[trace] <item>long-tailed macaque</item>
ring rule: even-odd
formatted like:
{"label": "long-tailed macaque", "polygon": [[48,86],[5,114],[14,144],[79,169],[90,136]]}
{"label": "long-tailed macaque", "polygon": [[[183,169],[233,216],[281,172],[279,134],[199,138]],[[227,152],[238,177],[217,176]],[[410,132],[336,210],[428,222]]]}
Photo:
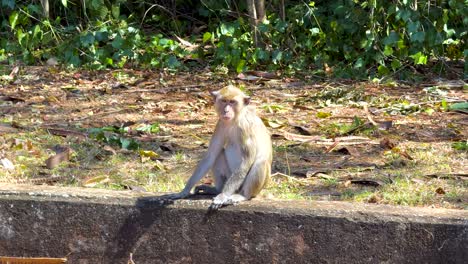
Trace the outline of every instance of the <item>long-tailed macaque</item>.
{"label": "long-tailed macaque", "polygon": [[212,194],[216,195],[210,208],[215,209],[225,205],[235,204],[255,197],[266,184],[270,178],[272,158],[272,145],[270,135],[262,121],[255,113],[255,108],[249,105],[251,99],[235,86],[230,85],[218,91],[211,92],[215,102],[214,104],[219,117],[214,134],[211,139],[206,156],[200,162],[184,188],[180,193],[169,195],[169,199],[178,199],[187,197],[196,183],[211,169],[214,176],[215,186],[200,185],[195,188],[195,193]]}

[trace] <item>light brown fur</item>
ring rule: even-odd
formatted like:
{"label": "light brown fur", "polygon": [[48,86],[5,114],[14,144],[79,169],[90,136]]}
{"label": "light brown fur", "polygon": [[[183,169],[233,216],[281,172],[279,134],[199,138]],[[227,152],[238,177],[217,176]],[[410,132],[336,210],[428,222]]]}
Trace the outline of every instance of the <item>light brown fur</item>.
{"label": "light brown fur", "polygon": [[175,199],[187,197],[194,185],[211,169],[215,178],[215,187],[205,186],[198,186],[194,192],[198,193],[217,194],[211,207],[216,209],[224,205],[233,204],[255,197],[265,186],[269,180],[271,172],[272,154],[272,147],[270,135],[262,121],[255,113],[255,109],[248,105],[251,99],[239,89],[233,86],[228,86],[218,91],[212,92],[215,102],[215,107],[219,118],[205,158],[200,162],[182,192],[170,196]]}

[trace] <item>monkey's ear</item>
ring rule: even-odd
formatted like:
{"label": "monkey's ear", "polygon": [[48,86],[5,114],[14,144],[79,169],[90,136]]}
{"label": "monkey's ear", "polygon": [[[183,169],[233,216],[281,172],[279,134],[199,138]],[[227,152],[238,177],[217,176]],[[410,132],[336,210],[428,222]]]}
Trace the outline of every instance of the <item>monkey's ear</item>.
{"label": "monkey's ear", "polygon": [[213,98],[213,100],[216,100],[217,96],[218,98],[219,92],[220,91],[210,91],[210,94]]}
{"label": "monkey's ear", "polygon": [[250,103],[251,98],[247,96],[248,97],[244,97],[244,105],[249,105]]}

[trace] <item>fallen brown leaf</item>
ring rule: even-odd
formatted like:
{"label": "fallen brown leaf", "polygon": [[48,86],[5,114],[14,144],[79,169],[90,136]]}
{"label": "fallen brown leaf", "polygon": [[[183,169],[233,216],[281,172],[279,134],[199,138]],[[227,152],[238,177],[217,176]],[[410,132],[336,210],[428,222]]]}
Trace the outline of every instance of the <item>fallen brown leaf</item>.
{"label": "fallen brown leaf", "polygon": [[337,152],[342,153],[346,155],[356,156],[357,157],[361,155],[359,151],[355,148],[351,146],[343,146],[345,147],[341,147],[335,150]]}
{"label": "fallen brown leaf", "polygon": [[442,195],[446,193],[445,191],[442,187],[438,187],[435,191],[436,193]]}
{"label": "fallen brown leaf", "polygon": [[397,143],[395,141],[391,140],[388,138],[383,138],[379,143],[382,148],[386,150],[390,150],[397,146]]}

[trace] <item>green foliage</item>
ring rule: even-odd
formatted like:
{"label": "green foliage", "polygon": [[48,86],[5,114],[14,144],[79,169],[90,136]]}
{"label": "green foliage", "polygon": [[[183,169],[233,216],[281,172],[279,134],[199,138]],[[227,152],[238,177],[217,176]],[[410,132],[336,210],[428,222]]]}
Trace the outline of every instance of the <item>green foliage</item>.
{"label": "green foliage", "polygon": [[451,104],[449,108],[451,109],[449,110],[463,110],[467,111],[468,109],[468,102],[465,102],[461,103],[457,103]]}
{"label": "green foliage", "polygon": [[452,143],[452,148],[453,148],[460,151],[467,151],[468,153],[468,142],[466,141],[459,141],[461,142],[456,142]]}
{"label": "green foliage", "polygon": [[124,149],[131,150],[135,150],[139,148],[139,144],[133,139],[127,138],[121,134],[128,132],[128,128],[122,128],[111,126],[101,128],[94,128],[89,131],[92,138],[110,145],[116,145]]}
{"label": "green foliage", "polygon": [[340,136],[349,134],[354,133],[368,133],[372,132],[375,128],[368,126],[364,126],[365,124],[363,120],[356,116],[354,116],[353,121],[351,124],[341,123],[333,123],[327,126],[322,127],[324,133],[325,133],[330,136]]}
{"label": "green foliage", "polygon": [[107,126],[100,128],[93,128],[89,130],[91,137],[99,141],[112,145],[116,145],[122,148],[122,149],[133,150],[139,149],[140,146],[138,142],[131,138],[129,138],[129,135],[137,133],[140,134],[144,133],[148,134],[160,132],[160,123],[154,123],[152,124],[139,124],[134,127],[130,127],[124,126],[120,127],[114,126]]}
{"label": "green foliage", "polygon": [[136,128],[137,132],[138,131],[149,133],[158,133],[160,131],[160,127],[159,123],[155,123],[151,124],[144,124]]}
{"label": "green foliage", "polygon": [[[316,74],[331,74],[326,69],[331,67],[334,76],[352,78],[382,77],[391,74],[401,74],[401,70],[410,65],[428,65],[440,58],[461,59],[467,55],[466,40],[468,24],[468,11],[465,0],[435,1],[381,1],[376,0],[360,1],[352,0],[307,2],[299,1],[287,1],[285,22],[278,16],[276,10],[267,10],[267,18],[258,27],[261,46],[254,47],[250,23],[244,15],[233,18],[233,14],[245,14],[245,3],[236,1],[201,1],[191,2],[176,0],[170,8],[143,2],[131,2],[120,0],[50,1],[50,17],[45,17],[39,1],[1,0],[1,23],[0,59],[19,60],[32,65],[53,56],[68,66],[77,67],[83,66],[99,69],[110,67],[115,68],[138,66],[174,70],[183,70],[194,65],[194,61],[228,68],[233,71],[240,72],[251,69],[282,70],[292,73],[299,71],[311,71]],[[189,48],[174,36],[190,39],[195,48]],[[206,29],[192,34],[197,27]],[[273,1],[272,9],[280,1]]]}

